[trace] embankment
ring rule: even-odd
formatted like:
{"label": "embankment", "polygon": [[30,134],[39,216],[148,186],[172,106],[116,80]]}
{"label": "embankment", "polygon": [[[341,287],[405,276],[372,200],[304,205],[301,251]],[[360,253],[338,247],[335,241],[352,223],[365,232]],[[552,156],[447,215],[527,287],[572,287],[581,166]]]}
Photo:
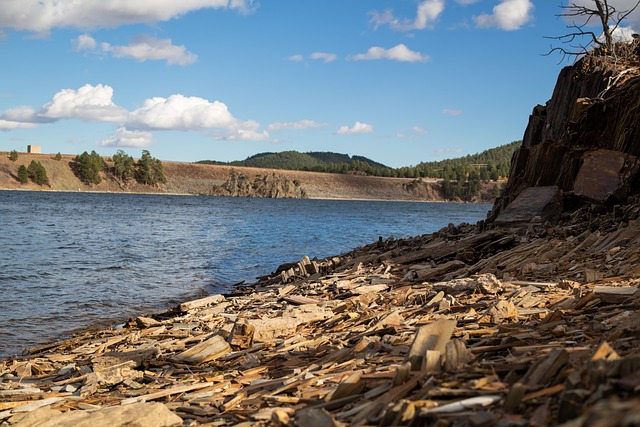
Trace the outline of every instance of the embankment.
{"label": "embankment", "polygon": [[[164,171],[168,183],[160,188],[132,183],[124,186],[106,174],[102,174],[104,178],[100,184],[89,186],[80,181],[72,172],[70,165],[75,155],[63,155],[61,160],[55,160],[52,154],[32,154],[20,153],[17,162],[10,161],[6,152],[0,152],[0,189],[9,190],[79,191],[186,194],[197,195],[239,195],[251,197],[264,197],[264,192],[257,190],[263,188],[258,186],[253,193],[249,190],[225,192],[219,190],[228,182],[233,174],[242,176],[250,183],[270,180],[279,182],[280,187],[294,182],[299,191],[286,191],[282,188],[265,194],[276,194],[280,197],[299,197],[303,192],[305,197],[315,199],[393,200],[401,201],[447,201],[443,195],[441,185],[437,180],[375,177],[344,174],[337,174],[209,165],[163,161]],[[46,169],[51,185],[42,187],[30,182],[24,185],[17,181],[17,170],[20,165],[27,165],[33,160],[41,162]],[[478,197],[474,198],[472,202],[488,203],[493,200],[492,191],[495,183],[486,183]]]}

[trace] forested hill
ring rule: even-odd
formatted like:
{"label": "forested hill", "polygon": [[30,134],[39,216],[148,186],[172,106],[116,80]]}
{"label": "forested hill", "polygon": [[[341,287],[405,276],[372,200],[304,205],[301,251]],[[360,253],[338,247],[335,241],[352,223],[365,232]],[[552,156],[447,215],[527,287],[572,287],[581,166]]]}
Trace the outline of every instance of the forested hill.
{"label": "forested hill", "polygon": [[283,151],[285,152],[274,153],[270,152],[253,155],[244,160],[236,161],[225,163],[215,161],[205,160],[197,162],[203,164],[222,164],[226,165],[275,169],[309,171],[336,173],[361,172],[370,175],[381,175],[390,176],[389,173],[383,175],[382,170],[392,171],[392,169],[387,166],[362,156],[351,156],[344,154],[329,152],[312,152],[302,153],[295,151]]}
{"label": "forested hill", "polygon": [[226,163],[210,160],[204,160],[196,163],[291,170],[325,172],[332,173],[351,173],[374,176],[415,178],[428,177],[446,179],[453,181],[466,181],[470,175],[480,175],[481,180],[493,180],[507,176],[513,152],[519,147],[522,141],[516,141],[509,144],[486,150],[480,153],[434,162],[422,162],[415,166],[403,167],[395,169],[361,156],[352,156],[330,152],[312,152],[302,153],[295,151],[288,151],[277,153],[260,153],[243,160]]}
{"label": "forested hill", "polygon": [[428,177],[452,180],[453,181],[466,180],[469,175],[477,172],[482,180],[496,180],[499,178],[506,178],[509,171],[512,155],[522,143],[522,141],[515,141],[510,143],[475,154],[457,158],[431,162],[424,162],[420,163],[414,167],[400,168],[400,176]]}

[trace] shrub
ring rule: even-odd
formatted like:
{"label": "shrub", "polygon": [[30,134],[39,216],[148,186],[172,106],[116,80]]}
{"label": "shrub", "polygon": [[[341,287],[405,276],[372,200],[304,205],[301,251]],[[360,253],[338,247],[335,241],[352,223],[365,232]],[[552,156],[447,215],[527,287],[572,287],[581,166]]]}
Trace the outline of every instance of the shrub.
{"label": "shrub", "polygon": [[19,157],[18,152],[16,150],[12,150],[9,155],[9,160],[11,160],[13,162],[17,161]]}

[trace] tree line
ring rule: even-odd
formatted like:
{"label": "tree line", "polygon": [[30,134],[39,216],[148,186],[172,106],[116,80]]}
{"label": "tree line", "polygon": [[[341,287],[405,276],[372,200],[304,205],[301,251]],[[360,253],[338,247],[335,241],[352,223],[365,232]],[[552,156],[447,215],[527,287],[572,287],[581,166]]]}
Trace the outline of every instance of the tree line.
{"label": "tree line", "polygon": [[[122,150],[118,150],[116,154],[109,160],[112,166],[107,163],[104,158],[94,151],[90,153],[86,151],[79,155],[75,156],[70,165],[73,172],[81,181],[88,185],[94,185],[102,182],[102,175],[110,176],[122,185],[125,186],[134,181],[141,184],[152,186],[157,186],[167,183],[162,162],[152,156],[148,150],[143,150],[140,158],[137,162]],[[45,167],[38,161],[32,160],[29,166],[22,165],[18,167],[16,179],[23,184],[27,184],[30,180],[39,185],[50,185]],[[9,153],[9,159],[15,163],[19,157],[18,152],[14,150]],[[62,155],[58,153],[52,158],[58,161],[62,159]]]}
{"label": "tree line", "polygon": [[470,179],[483,181],[496,180],[507,177],[513,152],[521,145],[521,140],[510,143],[475,154],[457,158],[433,162],[423,162],[413,166],[393,168],[381,164],[362,156],[349,156],[344,154],[315,152],[303,153],[295,151],[287,151],[279,153],[260,153],[241,161],[236,161],[228,163],[206,160],[196,163],[211,164],[217,164],[274,169],[294,170],[389,177],[416,178],[435,178],[458,182],[465,182]]}
{"label": "tree line", "polygon": [[90,153],[86,152],[76,156],[71,163],[71,167],[75,175],[82,181],[88,185],[99,184],[102,180],[101,173],[112,176],[116,181],[125,186],[134,181],[141,184],[152,186],[158,186],[166,183],[162,162],[152,156],[148,150],[143,150],[140,158],[137,162],[129,155],[122,150],[118,150],[111,160],[114,166],[109,166],[105,160],[98,154],[94,150]]}

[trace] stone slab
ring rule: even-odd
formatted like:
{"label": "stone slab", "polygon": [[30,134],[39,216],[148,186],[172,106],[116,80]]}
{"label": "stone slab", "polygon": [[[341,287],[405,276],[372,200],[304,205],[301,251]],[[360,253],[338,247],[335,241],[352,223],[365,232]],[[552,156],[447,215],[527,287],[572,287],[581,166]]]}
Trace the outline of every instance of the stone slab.
{"label": "stone slab", "polygon": [[512,203],[508,205],[500,215],[495,219],[495,224],[503,225],[527,223],[539,216],[541,221],[549,220],[558,215],[561,209],[561,192],[558,186],[546,186],[544,187],[531,187],[524,189]]}
{"label": "stone slab", "polygon": [[574,192],[576,195],[600,202],[604,202],[617,191],[623,181],[620,178],[620,174],[625,162],[625,153],[609,150],[596,150],[585,153],[582,158],[583,162],[574,183]]}

